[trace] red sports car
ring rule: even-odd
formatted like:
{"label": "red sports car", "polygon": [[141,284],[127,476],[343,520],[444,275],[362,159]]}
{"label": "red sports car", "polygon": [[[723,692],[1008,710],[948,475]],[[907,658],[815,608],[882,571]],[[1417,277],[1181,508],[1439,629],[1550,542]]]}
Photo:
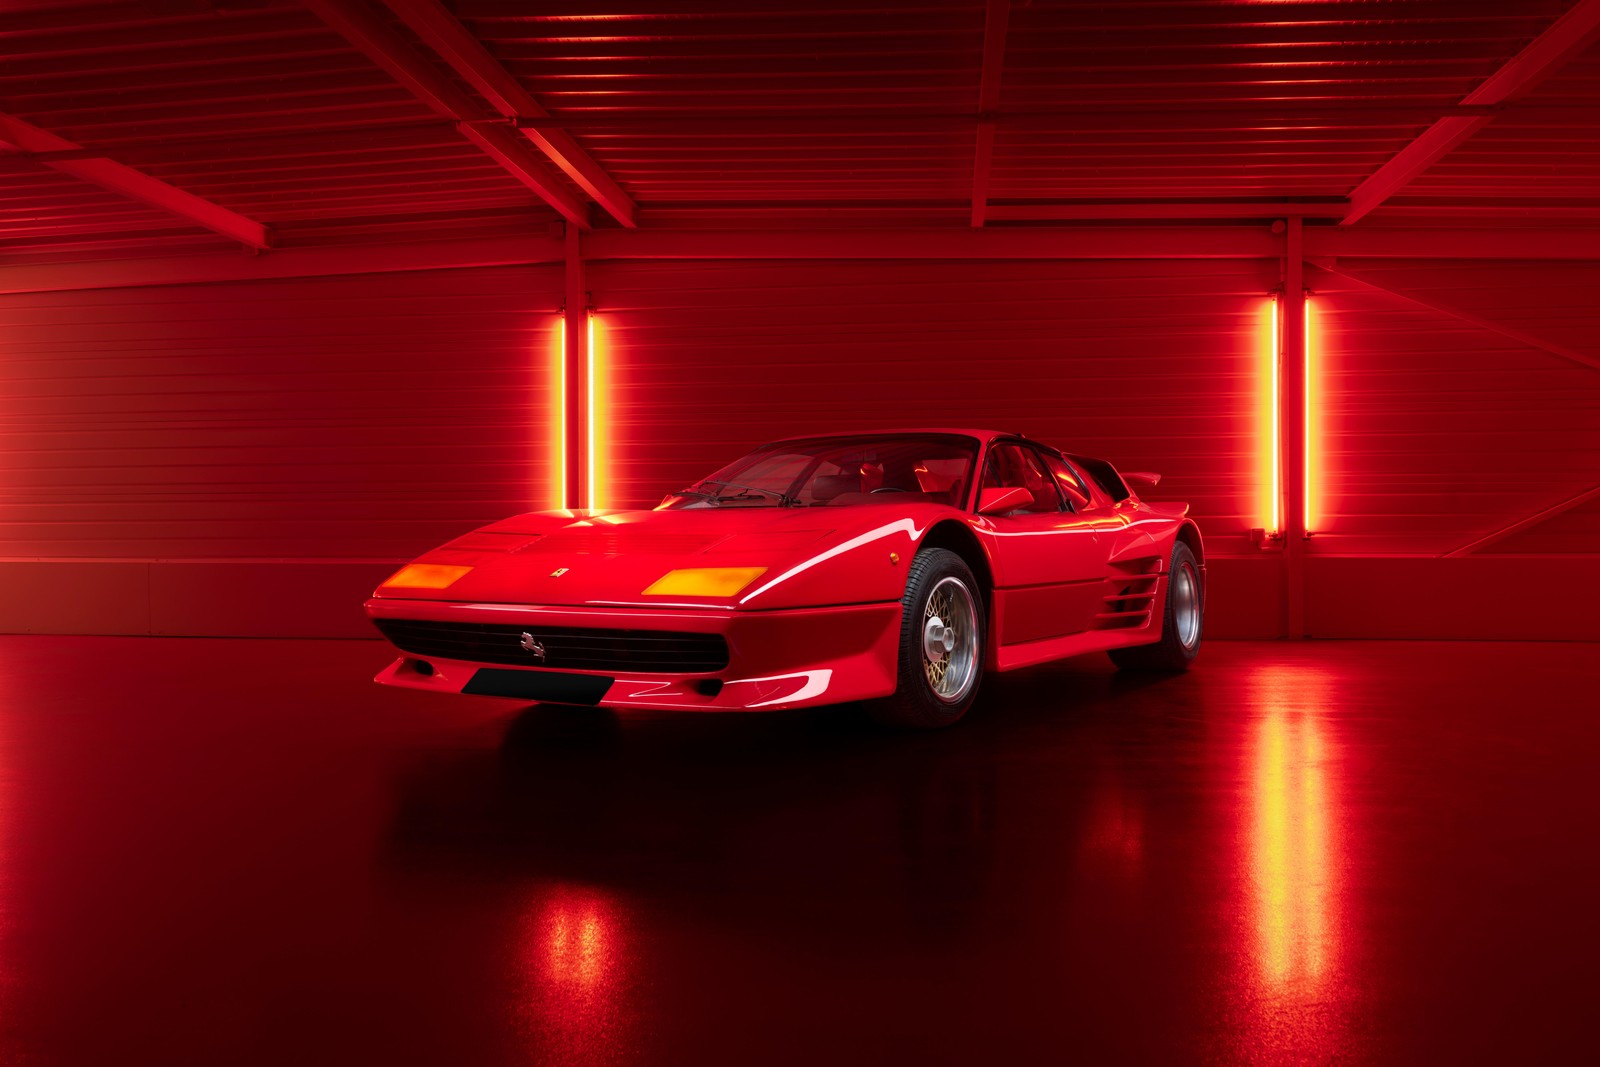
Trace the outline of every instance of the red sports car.
{"label": "red sports car", "polygon": [[1154,488],[1158,475],[1120,474],[1106,461],[1071,455],[1011,433],[967,430],[914,430],[800,438],[769,443],[645,511],[544,511],[519,515],[481,528],[426,554],[385,581],[365,606],[375,625],[404,654],[375,679],[383,684],[558,703],[702,711],[772,709],[865,700],[880,718],[902,726],[937,728],[957,721],[971,705],[985,670],[1004,671],[1104,649],[1120,667],[1172,671],[1186,669],[1200,645],[1205,591],[1204,549],[1186,504],[1145,502],[1129,487]]}

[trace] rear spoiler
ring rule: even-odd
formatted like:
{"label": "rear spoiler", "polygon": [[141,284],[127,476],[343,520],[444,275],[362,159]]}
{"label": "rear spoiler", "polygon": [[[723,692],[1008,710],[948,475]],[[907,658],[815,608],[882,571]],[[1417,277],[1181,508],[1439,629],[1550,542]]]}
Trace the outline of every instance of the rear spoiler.
{"label": "rear spoiler", "polygon": [[1162,477],[1159,473],[1149,472],[1119,472],[1125,483],[1137,493],[1142,496],[1145,491],[1155,489]]}
{"label": "rear spoiler", "polygon": [[1133,494],[1159,512],[1179,517],[1186,515],[1189,507],[1187,503],[1167,502],[1152,504],[1144,499],[1145,492],[1154,490],[1161,480],[1161,474],[1152,472],[1119,472],[1109,461],[1077,455],[1065,456],[1086,472],[1110,494],[1113,500],[1120,501]]}
{"label": "rear spoiler", "polygon": [[1155,502],[1143,499],[1145,492],[1154,490],[1161,480],[1161,474],[1150,472],[1119,472],[1124,481],[1147,507],[1159,513],[1178,518],[1186,516],[1190,507],[1188,503],[1171,501]]}

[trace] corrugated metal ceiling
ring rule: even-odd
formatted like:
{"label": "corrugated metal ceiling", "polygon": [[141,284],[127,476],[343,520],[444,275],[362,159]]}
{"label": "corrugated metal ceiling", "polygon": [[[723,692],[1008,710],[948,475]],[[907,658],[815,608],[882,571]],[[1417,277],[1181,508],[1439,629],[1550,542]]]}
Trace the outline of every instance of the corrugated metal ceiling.
{"label": "corrugated metal ceiling", "polygon": [[[1124,0],[1120,3],[1014,2],[998,38],[986,0],[877,0],[864,4],[729,5],[707,0],[566,0],[537,7],[513,0],[460,0],[448,10],[548,113],[547,128],[566,130],[638,205],[644,225],[915,221],[967,225],[981,126],[994,128],[994,155],[975,194],[1013,222],[1030,212],[1133,201],[1297,200],[1335,204],[1560,19],[1576,0],[1369,0],[1365,2],[1243,3],[1226,0]],[[1,23],[0,111],[257,221],[290,245],[403,233],[528,232],[557,218],[533,190],[321,16],[291,0],[152,0],[148,2],[11,4]],[[1600,50],[1593,46],[1395,194],[1378,213],[1460,218],[1505,210],[1600,217]],[[227,248],[232,242],[167,213],[48,169],[48,153],[0,155],[0,255],[79,256],[141,248]],[[441,81],[495,117],[489,101],[399,16],[402,0],[336,0],[383,25]],[[993,108],[980,107],[986,41],[1000,63]],[[577,183],[556,173],[562,191],[582,199]]]}

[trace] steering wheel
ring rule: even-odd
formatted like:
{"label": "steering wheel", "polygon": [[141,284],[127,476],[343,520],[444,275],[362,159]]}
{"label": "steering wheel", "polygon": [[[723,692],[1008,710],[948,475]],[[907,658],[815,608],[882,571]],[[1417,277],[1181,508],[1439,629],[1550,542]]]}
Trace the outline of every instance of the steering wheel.
{"label": "steering wheel", "polygon": [[903,493],[910,491],[900,487],[888,486],[872,489],[868,495],[893,492],[896,493]]}

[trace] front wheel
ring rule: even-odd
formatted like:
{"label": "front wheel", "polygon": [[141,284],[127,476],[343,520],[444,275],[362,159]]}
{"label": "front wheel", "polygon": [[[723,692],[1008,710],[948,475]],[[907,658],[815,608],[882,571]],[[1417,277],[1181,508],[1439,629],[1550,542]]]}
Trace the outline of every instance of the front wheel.
{"label": "front wheel", "polygon": [[919,551],[911,563],[905,592],[897,672],[898,686],[894,695],[867,705],[880,722],[903,728],[936,729],[953,724],[964,715],[975,697],[983,670],[985,623],[983,602],[971,570],[958,554],[944,549],[932,548]]}
{"label": "front wheel", "polygon": [[1198,653],[1203,626],[1204,592],[1202,573],[1191,549],[1181,540],[1174,545],[1171,561],[1167,594],[1160,640],[1153,644],[1111,650],[1108,655],[1118,668],[1126,670],[1159,671],[1173,672],[1187,670]]}

